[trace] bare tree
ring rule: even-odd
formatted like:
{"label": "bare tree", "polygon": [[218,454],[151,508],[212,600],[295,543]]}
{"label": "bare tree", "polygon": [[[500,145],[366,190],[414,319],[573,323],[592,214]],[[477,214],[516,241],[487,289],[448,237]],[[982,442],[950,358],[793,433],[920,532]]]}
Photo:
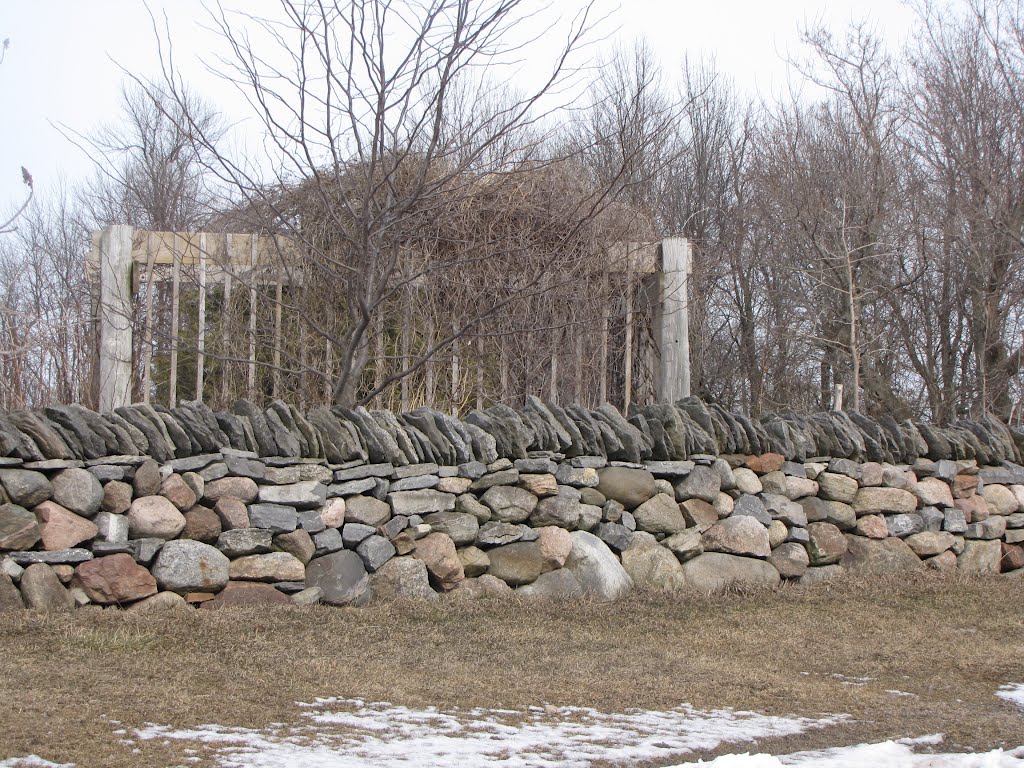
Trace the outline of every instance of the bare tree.
{"label": "bare tree", "polygon": [[[582,244],[594,235],[596,217],[614,201],[612,185],[571,183],[563,170],[575,162],[554,148],[553,113],[574,97],[580,72],[574,60],[594,26],[591,4],[585,1],[573,14],[551,23],[565,38],[536,86],[514,91],[504,82],[523,65],[533,30],[544,26],[526,0],[442,0],[400,5],[373,0],[323,3],[283,1],[281,19],[262,19],[215,11],[214,22],[230,52],[216,64],[247,98],[261,125],[266,156],[262,165],[227,155],[189,109],[179,79],[169,67],[163,87],[186,123],[180,127],[211,160],[208,167],[241,204],[224,225],[284,235],[290,247],[279,252],[276,267],[290,285],[304,287],[274,295],[297,320],[306,342],[329,347],[331,368],[311,364],[310,358],[281,361],[291,370],[332,379],[332,400],[347,405],[365,401],[421,367],[508,307],[573,279],[575,264],[592,256]],[[375,322],[388,306],[408,299],[409,291],[443,292],[446,285],[461,284],[485,267],[502,273],[505,290],[470,294],[450,323],[434,328],[402,368],[365,386]],[[471,231],[463,224],[485,200],[510,200],[526,189],[538,196],[514,211],[558,211],[544,223],[532,212],[498,237],[481,226]],[[624,167],[648,147],[641,142],[617,161]],[[250,284],[270,299],[268,285],[254,281]]]}

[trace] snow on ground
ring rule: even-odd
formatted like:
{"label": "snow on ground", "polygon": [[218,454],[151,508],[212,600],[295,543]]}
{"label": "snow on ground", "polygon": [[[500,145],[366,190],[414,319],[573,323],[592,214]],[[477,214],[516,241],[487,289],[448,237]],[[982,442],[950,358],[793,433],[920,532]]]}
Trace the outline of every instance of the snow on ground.
{"label": "snow on ground", "polygon": [[1009,683],[1000,687],[995,695],[1014,704],[1019,708],[1024,709],[1024,684],[1018,683]]}
{"label": "snow on ground", "polygon": [[818,718],[776,717],[724,709],[703,711],[686,706],[667,711],[630,711],[616,715],[586,708],[532,708],[526,712],[482,709],[442,711],[435,708],[416,710],[384,703],[369,703],[354,699],[320,699],[303,707],[310,724],[297,727],[276,726],[260,731],[211,725],[187,730],[152,724],[136,732],[138,740],[175,740],[201,742],[215,749],[217,762],[225,768],[281,768],[298,765],[308,768],[408,768],[412,766],[457,764],[462,768],[490,767],[515,768],[554,766],[585,768],[597,760],[627,761],[683,755],[760,738],[790,735],[840,722],[845,716]]}
{"label": "snow on ground", "polygon": [[35,755],[31,755],[23,757],[17,758],[12,758],[0,761],[0,768],[75,768],[73,764],[59,764],[45,760]]}
{"label": "snow on ground", "polygon": [[916,753],[913,747],[941,743],[942,735],[909,740],[890,741],[874,744],[864,744],[818,751],[800,752],[777,757],[763,754],[724,755],[708,762],[701,761],[681,764],[672,768],[690,768],[697,766],[712,768],[861,768],[868,766],[875,768],[1021,768],[1024,764],[1024,747],[1008,752],[999,749],[979,754],[943,753]]}

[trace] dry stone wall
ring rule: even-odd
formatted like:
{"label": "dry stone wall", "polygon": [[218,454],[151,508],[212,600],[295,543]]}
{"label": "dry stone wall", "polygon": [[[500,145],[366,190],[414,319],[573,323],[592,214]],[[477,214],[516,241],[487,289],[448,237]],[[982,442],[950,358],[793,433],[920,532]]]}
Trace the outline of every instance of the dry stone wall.
{"label": "dry stone wall", "polygon": [[771,415],[757,421],[692,399],[635,409],[627,418],[610,406],[562,408],[531,398],[521,411],[501,404],[461,420],[425,408],[409,413],[317,408],[305,413],[278,401],[264,411],[243,400],[222,414],[192,402],[171,410],[139,404],[101,415],[74,405],[0,415],[0,607],[69,610],[77,606],[121,606],[132,610],[188,604],[209,608],[243,604],[363,605],[372,599],[500,596],[617,599],[634,587],[712,591],[735,583],[773,586],[783,580],[812,584],[853,574],[930,569],[1024,576],[1024,469],[1020,466],[1022,435],[993,420],[962,422],[946,428],[840,413]]}

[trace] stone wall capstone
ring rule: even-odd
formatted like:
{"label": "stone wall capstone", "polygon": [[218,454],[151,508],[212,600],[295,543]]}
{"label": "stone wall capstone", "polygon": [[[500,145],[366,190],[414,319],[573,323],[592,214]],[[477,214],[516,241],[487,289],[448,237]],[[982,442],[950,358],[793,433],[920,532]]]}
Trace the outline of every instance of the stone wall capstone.
{"label": "stone wall capstone", "polygon": [[735,583],[771,586],[786,580],[810,585],[852,574],[922,570],[1024,575],[1024,435],[989,417],[942,427],[850,413],[774,414],[755,419],[691,398],[674,403],[634,407],[627,417],[608,404],[595,409],[549,404],[531,396],[521,410],[500,404],[459,418],[424,408],[406,414],[319,406],[305,413],[278,400],[264,410],[243,400],[216,414],[201,402],[184,402],[173,410],[139,403],[103,415],[75,405],[0,414],[0,608],[70,609],[76,606],[122,606],[132,610],[191,605],[207,608],[276,603],[362,605],[375,598],[501,597],[617,599],[633,588],[713,591]]}

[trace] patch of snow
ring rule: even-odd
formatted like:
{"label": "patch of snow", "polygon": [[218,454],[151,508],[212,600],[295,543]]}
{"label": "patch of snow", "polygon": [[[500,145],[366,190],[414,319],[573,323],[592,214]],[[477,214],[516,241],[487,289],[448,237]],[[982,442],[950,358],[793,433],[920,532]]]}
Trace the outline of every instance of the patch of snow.
{"label": "patch of snow", "polygon": [[861,768],[866,765],[875,768],[1021,768],[1024,764],[1024,746],[1008,752],[998,749],[983,753],[916,753],[913,747],[941,743],[941,734],[919,738],[849,746],[816,751],[801,752],[780,756],[757,754],[724,755],[708,762],[701,761],[677,765],[671,768],[692,768],[696,766],[707,768]]}
{"label": "patch of snow", "polygon": [[1009,683],[1000,687],[995,695],[1012,703],[1018,707],[1024,710],[1024,684],[1018,683]]}
{"label": "patch of snow", "polygon": [[0,768],[75,768],[73,764],[60,764],[45,760],[36,755],[30,755],[23,757],[17,757],[6,759],[0,762]]}
{"label": "patch of snow", "polygon": [[714,749],[723,744],[801,733],[809,729],[829,726],[845,719],[843,715],[823,718],[777,717],[727,709],[704,711],[685,705],[669,711],[630,710],[624,713],[607,713],[588,708],[568,707],[531,707],[525,712],[481,709],[465,710],[416,709],[353,699],[320,699],[303,707],[310,725],[288,728],[278,725],[259,731],[210,725],[187,730],[152,724],[136,732],[139,739],[198,741],[215,750],[214,757],[222,768],[277,768],[300,765],[310,768],[406,768],[410,766],[459,764],[460,768],[492,767],[517,768],[556,766],[583,768],[597,761],[617,762],[661,758]]}
{"label": "patch of snow", "polygon": [[894,689],[889,689],[884,691],[884,692],[893,696],[902,697],[917,697],[917,695],[913,693],[898,690]]}

